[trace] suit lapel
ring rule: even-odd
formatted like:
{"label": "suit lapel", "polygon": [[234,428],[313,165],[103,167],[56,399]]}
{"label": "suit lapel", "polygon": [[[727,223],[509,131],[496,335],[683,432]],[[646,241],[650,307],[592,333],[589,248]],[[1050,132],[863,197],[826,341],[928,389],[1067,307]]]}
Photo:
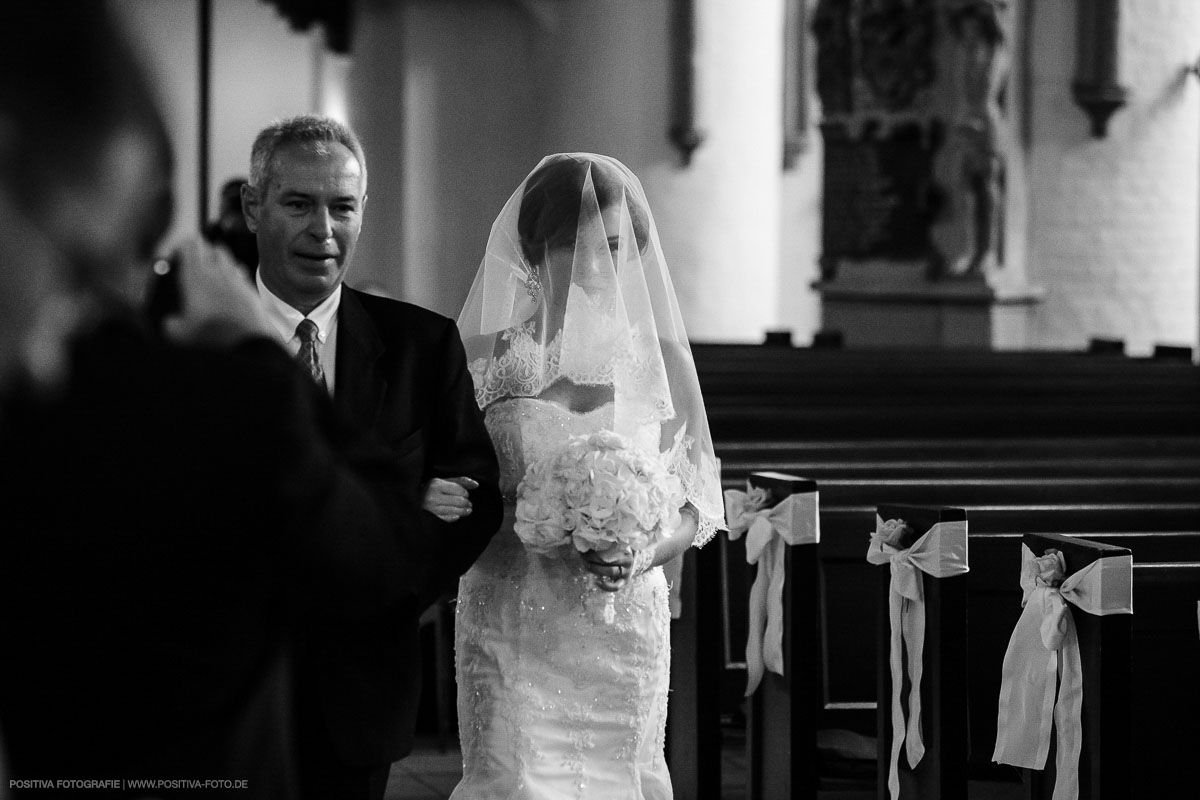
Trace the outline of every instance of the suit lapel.
{"label": "suit lapel", "polygon": [[357,424],[369,429],[374,429],[387,385],[387,381],[380,371],[378,361],[384,350],[384,344],[371,317],[353,290],[344,286],[338,312],[338,336],[334,398],[334,405]]}

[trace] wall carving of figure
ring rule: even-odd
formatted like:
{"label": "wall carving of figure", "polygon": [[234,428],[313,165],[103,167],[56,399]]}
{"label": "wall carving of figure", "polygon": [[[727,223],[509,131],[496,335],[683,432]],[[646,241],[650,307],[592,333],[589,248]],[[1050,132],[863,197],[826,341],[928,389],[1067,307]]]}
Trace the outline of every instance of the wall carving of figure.
{"label": "wall carving of figure", "polygon": [[935,75],[933,52],[936,18],[932,0],[863,0],[858,20],[859,28],[861,75],[869,89],[874,103],[887,112],[903,111],[911,107],[921,91],[931,84]]}
{"label": "wall carving of figure", "polygon": [[821,0],[814,11],[812,29],[819,44],[816,55],[816,87],[825,115],[849,114],[853,109],[854,48],[852,38],[850,7],[844,0]]}
{"label": "wall carving of figure", "polygon": [[1005,34],[1004,0],[960,0],[950,6],[946,19],[946,41],[942,73],[948,93],[949,111],[946,121],[946,138],[935,166],[938,181],[944,194],[944,205],[932,235],[937,249],[935,277],[974,277],[1002,264],[1001,234],[1004,185],[1004,165],[1002,135],[1010,61]]}

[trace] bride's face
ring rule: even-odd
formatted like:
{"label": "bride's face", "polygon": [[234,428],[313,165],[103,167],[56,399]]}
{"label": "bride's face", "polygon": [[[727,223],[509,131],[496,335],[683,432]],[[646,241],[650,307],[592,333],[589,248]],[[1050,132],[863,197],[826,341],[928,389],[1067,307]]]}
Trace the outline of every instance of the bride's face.
{"label": "bride's face", "polygon": [[548,300],[559,308],[565,304],[569,287],[573,284],[581,288],[592,298],[601,297],[615,287],[615,259],[619,248],[621,213],[619,207],[611,205],[603,209],[598,219],[581,219],[577,239],[547,250],[545,262]]}

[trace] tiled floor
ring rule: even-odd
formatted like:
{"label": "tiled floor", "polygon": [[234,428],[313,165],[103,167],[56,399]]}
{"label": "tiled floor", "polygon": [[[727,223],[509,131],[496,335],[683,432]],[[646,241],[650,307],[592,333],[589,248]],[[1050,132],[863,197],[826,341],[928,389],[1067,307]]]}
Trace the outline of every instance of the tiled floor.
{"label": "tiled floor", "polygon": [[[446,800],[461,776],[461,755],[455,747],[443,753],[434,742],[419,742],[410,756],[392,766],[386,793],[385,800]],[[723,800],[745,800],[745,756],[741,747],[725,747],[723,752],[722,771]]]}
{"label": "tiled floor", "polygon": [[[461,756],[456,748],[443,752],[433,742],[420,743],[408,758],[393,765],[384,800],[446,800],[461,776]],[[745,800],[745,753],[737,741],[722,750],[722,800]],[[987,783],[972,781],[969,788],[969,797],[973,800],[1018,800],[1025,796],[1019,783]],[[837,793],[838,800],[854,800],[859,794]],[[873,800],[874,791],[861,792],[862,800]]]}
{"label": "tiled floor", "polygon": [[443,753],[435,744],[419,743],[411,755],[392,766],[384,800],[446,800],[462,775],[461,755],[456,747]]}

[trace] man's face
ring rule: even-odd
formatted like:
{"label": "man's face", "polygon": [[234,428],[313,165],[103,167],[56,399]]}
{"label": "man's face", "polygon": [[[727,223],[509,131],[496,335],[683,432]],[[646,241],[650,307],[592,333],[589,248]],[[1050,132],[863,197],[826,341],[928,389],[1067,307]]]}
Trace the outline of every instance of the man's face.
{"label": "man's face", "polygon": [[360,232],[365,193],[362,169],[352,151],[339,143],[331,143],[321,153],[311,146],[289,145],[277,150],[264,186],[258,191],[246,186],[243,196],[247,225],[256,233],[259,253],[259,269],[264,283],[271,292],[301,312],[308,313],[330,295],[345,277]]}

